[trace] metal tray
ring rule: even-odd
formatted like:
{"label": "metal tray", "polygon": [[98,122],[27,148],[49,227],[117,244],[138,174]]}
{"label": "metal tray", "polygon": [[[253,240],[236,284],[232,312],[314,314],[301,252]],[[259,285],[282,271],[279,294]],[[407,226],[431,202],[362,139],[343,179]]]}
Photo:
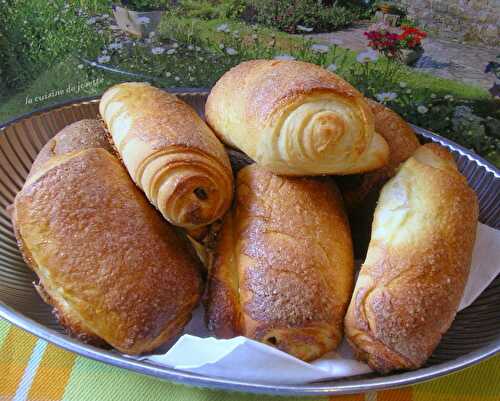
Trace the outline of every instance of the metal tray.
{"label": "metal tray", "polygon": [[[43,303],[33,288],[34,274],[24,263],[16,245],[7,208],[23,184],[32,162],[43,145],[64,126],[80,119],[97,117],[99,98],[86,98],[30,113],[0,126],[0,316],[27,331],[72,352],[97,360],[145,374],[189,385],[236,391],[276,394],[317,395],[355,393],[407,385],[435,378],[469,366],[500,351],[500,275],[473,304],[458,314],[453,324],[425,366],[419,370],[383,376],[372,374],[325,382],[303,385],[270,385],[209,377],[159,366],[148,362],[129,359],[115,352],[103,350],[81,343],[66,336],[55,320],[49,307]],[[500,230],[500,171],[491,164],[457,144],[418,127],[414,127],[422,140],[438,142],[452,151],[456,158],[458,166],[478,195],[480,207],[480,221]],[[202,115],[207,92],[199,89],[186,89],[176,94],[189,103]]]}

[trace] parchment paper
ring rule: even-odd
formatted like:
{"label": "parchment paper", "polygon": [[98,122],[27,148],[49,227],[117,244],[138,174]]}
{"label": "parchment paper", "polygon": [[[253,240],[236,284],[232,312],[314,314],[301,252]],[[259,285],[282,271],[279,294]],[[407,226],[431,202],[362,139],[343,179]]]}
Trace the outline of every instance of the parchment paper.
{"label": "parchment paper", "polygon": [[[185,329],[184,333],[166,354],[154,355],[141,358],[156,364],[210,376],[270,384],[298,384],[364,374],[372,371],[367,365],[355,360],[351,349],[345,340],[338,349],[311,363],[307,363],[267,345],[240,336],[229,340],[214,339],[204,326],[203,308],[199,307],[195,312],[191,321]],[[500,271],[500,231],[479,223],[469,277],[459,309],[463,309],[470,305],[493,280]]]}

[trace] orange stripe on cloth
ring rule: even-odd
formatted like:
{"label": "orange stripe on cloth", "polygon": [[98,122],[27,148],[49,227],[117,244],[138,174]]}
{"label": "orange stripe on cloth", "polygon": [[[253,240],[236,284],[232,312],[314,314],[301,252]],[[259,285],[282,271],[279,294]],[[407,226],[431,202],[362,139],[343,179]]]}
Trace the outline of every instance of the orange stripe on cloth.
{"label": "orange stripe on cloth", "polygon": [[0,397],[4,396],[8,398],[14,396],[21,380],[36,343],[37,338],[20,329],[11,326],[0,351],[0,370],[2,377],[0,381]]}
{"label": "orange stripe on cloth", "polygon": [[413,391],[412,387],[406,387],[404,388],[388,390],[381,391],[377,393],[377,401],[413,401]]}
{"label": "orange stripe on cloth", "polygon": [[353,394],[351,395],[330,396],[329,401],[365,401],[365,398],[363,394]]}
{"label": "orange stripe on cloth", "polygon": [[41,400],[47,400],[56,401],[62,399],[64,394],[65,389],[73,368],[76,357],[76,355],[67,351],[61,349],[49,343],[42,360],[40,364],[27,398],[34,401]]}

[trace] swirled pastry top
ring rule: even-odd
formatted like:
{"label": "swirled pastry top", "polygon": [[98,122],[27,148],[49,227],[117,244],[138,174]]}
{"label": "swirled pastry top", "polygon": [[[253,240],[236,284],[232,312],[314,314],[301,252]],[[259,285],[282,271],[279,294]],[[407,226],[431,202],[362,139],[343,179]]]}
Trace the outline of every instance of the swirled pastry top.
{"label": "swirled pastry top", "polygon": [[350,174],[373,170],[387,164],[389,151],[386,141],[375,132],[373,115],[362,94],[338,76],[316,65],[295,61],[252,60],[239,65],[227,72],[217,83],[210,94],[206,106],[206,114],[208,122],[222,141],[241,150],[272,172],[285,175]]}
{"label": "swirled pastry top", "polygon": [[191,229],[209,224],[223,215],[229,206],[232,198],[232,173],[228,157],[223,146],[211,130],[191,107],[175,96],[144,83],[123,83],[113,87],[104,93],[100,103],[100,112],[110,132],[115,146],[135,183],[144,191],[148,198],[172,224]]}

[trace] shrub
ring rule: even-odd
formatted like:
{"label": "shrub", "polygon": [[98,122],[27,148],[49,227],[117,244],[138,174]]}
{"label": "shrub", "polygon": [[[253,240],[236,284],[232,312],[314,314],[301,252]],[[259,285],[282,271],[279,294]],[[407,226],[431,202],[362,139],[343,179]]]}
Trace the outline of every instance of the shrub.
{"label": "shrub", "polygon": [[122,0],[121,3],[128,8],[135,11],[151,11],[155,10],[166,9],[170,2],[169,0]]}
{"label": "shrub", "polygon": [[355,19],[355,14],[345,7],[336,5],[329,7],[322,6],[317,0],[277,0],[273,1],[265,0],[250,0],[250,3],[256,11],[256,21],[264,25],[270,26],[289,33],[296,33],[298,24],[300,25],[312,28],[315,32],[332,31],[349,24]]}
{"label": "shrub", "polygon": [[110,11],[114,2],[114,0],[75,0],[72,2],[82,10],[86,11],[88,13],[95,14],[101,12],[105,13]]}
{"label": "shrub", "polygon": [[338,6],[333,6],[320,9],[315,21],[313,22],[315,31],[320,32],[334,30],[347,26],[353,22],[356,18],[356,13],[352,10],[344,7]]}
{"label": "shrub", "polygon": [[220,18],[225,19],[238,19],[245,11],[247,6],[245,0],[230,0],[218,1],[196,0],[181,0],[177,2],[173,12],[175,15],[186,18],[197,18],[207,20]]}
{"label": "shrub", "polygon": [[209,19],[218,18],[219,11],[216,6],[216,5],[208,1],[198,0],[182,0],[177,3],[176,12],[180,16],[191,18]]}
{"label": "shrub", "polygon": [[92,53],[92,49],[98,49],[103,42],[87,24],[86,19],[79,16],[76,7],[63,0],[3,0],[8,4],[1,7],[0,25],[4,27],[3,40],[0,46],[0,62],[2,70],[2,76],[10,89],[26,85],[42,71],[54,64],[63,57],[69,54],[81,52]]}

